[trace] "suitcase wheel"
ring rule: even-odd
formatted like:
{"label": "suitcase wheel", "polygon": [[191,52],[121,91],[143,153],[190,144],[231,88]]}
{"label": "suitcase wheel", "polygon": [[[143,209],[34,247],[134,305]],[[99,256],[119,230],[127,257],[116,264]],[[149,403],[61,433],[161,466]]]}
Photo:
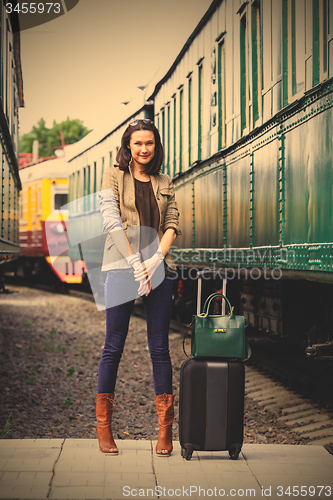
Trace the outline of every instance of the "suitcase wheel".
{"label": "suitcase wheel", "polygon": [[181,454],[182,458],[184,458],[188,461],[192,458],[193,450],[184,448],[185,447],[181,447]]}
{"label": "suitcase wheel", "polygon": [[237,460],[239,456],[241,449],[240,447],[230,447],[229,451],[229,455],[232,460]]}

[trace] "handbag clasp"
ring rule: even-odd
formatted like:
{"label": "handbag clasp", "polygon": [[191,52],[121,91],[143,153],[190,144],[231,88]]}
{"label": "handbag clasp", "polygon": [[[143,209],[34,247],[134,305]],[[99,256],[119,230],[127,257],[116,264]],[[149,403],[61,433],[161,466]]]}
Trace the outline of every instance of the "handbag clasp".
{"label": "handbag clasp", "polygon": [[226,333],[226,329],[224,328],[220,329],[222,328],[217,328],[213,331],[216,333]]}

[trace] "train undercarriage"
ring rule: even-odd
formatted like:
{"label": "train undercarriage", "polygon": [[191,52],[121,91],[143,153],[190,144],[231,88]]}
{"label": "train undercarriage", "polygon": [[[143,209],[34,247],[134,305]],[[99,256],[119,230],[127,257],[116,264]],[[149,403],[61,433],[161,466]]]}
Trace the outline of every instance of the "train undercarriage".
{"label": "train undercarriage", "polygon": [[[255,279],[240,276],[235,279],[227,278],[227,297],[235,309],[236,313],[247,317],[249,321],[249,329],[253,335],[257,334],[280,341],[306,351],[308,356],[333,358],[333,284],[316,282],[304,279],[266,279],[262,276]],[[196,314],[197,302],[197,281],[194,269],[183,267],[175,281],[174,290],[174,315],[179,321],[186,323],[190,322],[192,315]],[[210,294],[217,291],[222,292],[222,279],[217,273],[203,281],[202,302]],[[220,301],[216,299],[212,314],[221,314]]]}

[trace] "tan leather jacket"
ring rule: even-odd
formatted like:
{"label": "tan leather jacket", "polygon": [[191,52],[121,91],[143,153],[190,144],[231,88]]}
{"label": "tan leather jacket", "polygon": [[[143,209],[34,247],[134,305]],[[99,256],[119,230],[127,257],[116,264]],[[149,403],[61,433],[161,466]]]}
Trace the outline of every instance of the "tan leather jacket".
{"label": "tan leather jacket", "polygon": [[[129,172],[124,172],[117,168],[108,166],[103,175],[102,190],[99,195],[101,208],[103,219],[103,231],[108,233],[105,244],[102,268],[102,272],[117,269],[127,269],[131,267],[118,250],[113,241],[110,231],[117,227],[122,227],[125,231],[129,240],[132,250],[137,253],[139,252],[140,230],[140,221],[138,212],[135,203],[135,186],[132,166]],[[165,231],[169,228],[173,228],[178,236],[182,234],[179,225],[179,215],[173,184],[170,177],[165,174],[151,175],[152,188],[156,198],[160,216],[158,235],[160,241]],[[165,258],[166,264],[172,269],[177,269],[170,254],[168,253]]]}

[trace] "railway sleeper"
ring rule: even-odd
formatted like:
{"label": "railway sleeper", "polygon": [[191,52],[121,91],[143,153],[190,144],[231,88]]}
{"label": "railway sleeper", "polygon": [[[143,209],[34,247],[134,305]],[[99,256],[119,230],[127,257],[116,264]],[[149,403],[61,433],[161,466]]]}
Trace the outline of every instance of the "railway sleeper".
{"label": "railway sleeper", "polygon": [[305,410],[309,409],[313,407],[314,406],[308,403],[304,403],[295,406],[289,407],[284,408],[281,410],[283,414],[288,414],[295,413],[300,410]]}
{"label": "railway sleeper", "polygon": [[318,409],[313,407],[310,409],[294,413],[287,415],[282,416],[277,419],[280,421],[285,421],[285,422],[294,420],[300,417],[305,417],[310,415],[314,415],[318,413]]}
{"label": "railway sleeper", "polygon": [[250,394],[253,399],[258,396],[264,395],[266,394],[270,394],[270,392],[277,386],[272,385],[267,392],[266,388],[262,390],[257,390],[257,388],[254,388],[254,390],[251,388],[245,387],[246,394]]}
{"label": "railway sleeper", "polygon": [[273,389],[270,393],[266,393],[252,398],[253,400],[261,402],[258,404],[269,404],[270,401],[271,403],[273,399],[280,397],[287,396],[289,391],[285,390],[279,390],[273,391]]}
{"label": "railway sleeper", "polygon": [[[264,409],[266,410],[273,411],[281,411],[285,408],[291,407],[291,406],[295,405],[295,401],[293,397],[293,400],[284,400],[282,401],[280,400],[276,402],[269,404],[264,405]],[[259,404],[261,403],[258,404],[261,406],[263,406]]]}
{"label": "railway sleeper", "polygon": [[[322,439],[316,440],[308,444],[310,444],[318,446],[324,446],[331,445],[332,443],[332,437],[330,436]],[[332,454],[331,451],[330,453]]]}
{"label": "railway sleeper", "polygon": [[248,384],[246,382],[246,388],[248,389],[257,391],[257,392],[272,388],[272,387],[276,387],[276,383],[272,382],[266,382],[266,384],[263,383],[259,384],[252,384],[254,385]]}
{"label": "railway sleeper", "polygon": [[282,386],[280,386],[276,384],[272,384],[269,388],[265,388],[261,390],[257,390],[254,392],[252,394],[253,399],[262,397],[266,397],[266,395],[271,395],[272,393],[272,396],[278,393],[281,393],[288,392],[288,390]]}
{"label": "railway sleeper", "polygon": [[263,401],[259,401],[257,405],[262,406],[266,409],[278,409],[282,407],[283,406],[287,407],[288,406],[293,406],[298,402],[305,402],[295,394],[291,393],[290,395],[285,394],[281,397]]}
{"label": "railway sleeper", "polygon": [[[330,437],[332,443],[333,430],[333,426],[328,428],[318,430],[318,431],[309,432],[305,434],[302,435],[303,438],[315,439],[316,437],[321,438],[323,437],[323,432],[324,430],[325,437]],[[313,444],[318,444],[318,442],[314,442]]]}
{"label": "railway sleeper", "polygon": [[300,417],[297,419],[290,421],[286,421],[285,424],[289,426],[298,425],[302,424],[303,423],[311,422],[312,421],[317,422],[325,420],[327,417],[326,415],[320,414],[312,414],[312,415],[301,417]]}

